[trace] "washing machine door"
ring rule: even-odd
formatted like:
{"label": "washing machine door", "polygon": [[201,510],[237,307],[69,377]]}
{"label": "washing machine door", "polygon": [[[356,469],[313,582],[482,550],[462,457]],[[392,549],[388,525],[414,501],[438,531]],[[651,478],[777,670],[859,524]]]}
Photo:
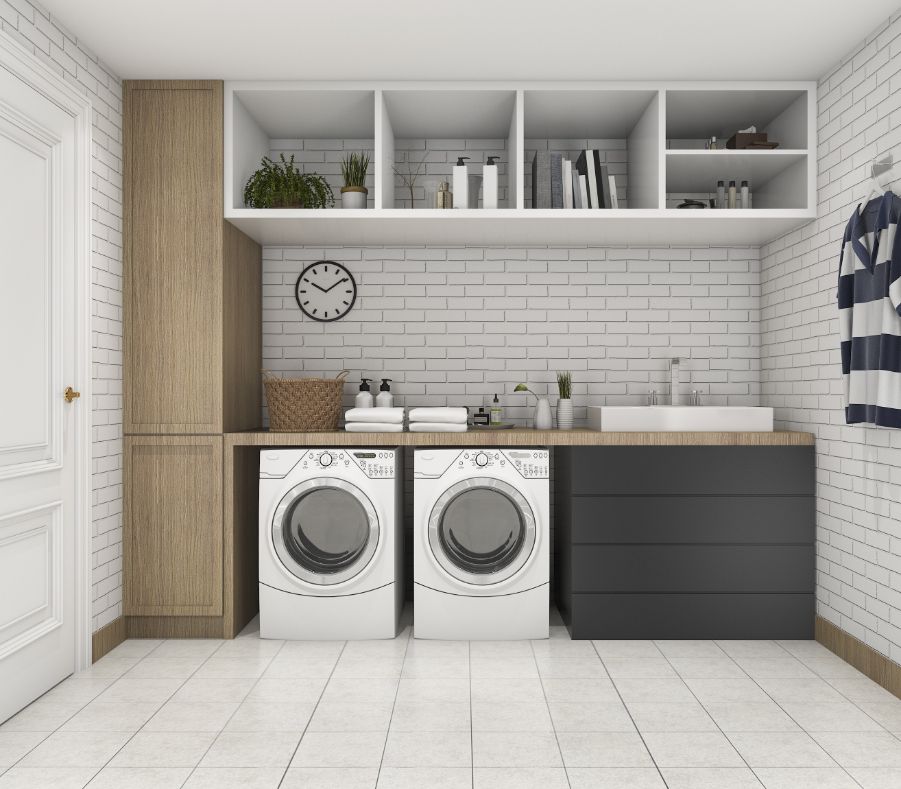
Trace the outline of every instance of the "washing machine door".
{"label": "washing machine door", "polygon": [[436,501],[429,519],[429,542],[432,553],[442,568],[455,579],[468,584],[480,586],[500,583],[514,577],[527,562],[535,545],[536,525],[534,513],[520,492],[504,481],[491,478],[473,478],[461,481],[448,488]]}
{"label": "washing machine door", "polygon": [[370,500],[360,489],[346,481],[333,478],[315,478],[294,486],[280,501],[273,517],[271,535],[276,554],[287,571],[304,582],[324,586],[339,584],[354,578],[368,566],[374,555],[380,538],[378,517]]}

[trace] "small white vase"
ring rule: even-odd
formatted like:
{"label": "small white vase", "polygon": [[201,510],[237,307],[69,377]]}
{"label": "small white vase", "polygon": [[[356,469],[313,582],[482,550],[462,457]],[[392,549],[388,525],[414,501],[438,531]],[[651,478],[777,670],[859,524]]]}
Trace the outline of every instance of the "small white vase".
{"label": "small white vase", "polygon": [[557,403],[557,427],[561,430],[568,430],[573,428],[573,409],[572,400],[568,398],[566,399],[560,398]]}
{"label": "small white vase", "polygon": [[343,209],[365,209],[367,205],[368,190],[364,187],[343,187],[341,190],[341,203]]}
{"label": "small white vase", "polygon": [[534,424],[534,428],[540,430],[548,430],[552,428],[552,412],[547,398],[538,398],[535,414]]}

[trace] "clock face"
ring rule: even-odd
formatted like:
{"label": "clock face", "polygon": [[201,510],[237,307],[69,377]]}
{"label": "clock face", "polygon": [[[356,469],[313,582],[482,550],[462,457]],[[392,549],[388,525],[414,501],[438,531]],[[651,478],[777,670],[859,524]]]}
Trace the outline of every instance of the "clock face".
{"label": "clock face", "polygon": [[350,272],[343,265],[330,261],[317,261],[304,269],[299,276],[295,288],[295,294],[297,302],[304,314],[317,321],[330,322],[340,319],[350,311],[354,304],[357,293],[356,284]]}

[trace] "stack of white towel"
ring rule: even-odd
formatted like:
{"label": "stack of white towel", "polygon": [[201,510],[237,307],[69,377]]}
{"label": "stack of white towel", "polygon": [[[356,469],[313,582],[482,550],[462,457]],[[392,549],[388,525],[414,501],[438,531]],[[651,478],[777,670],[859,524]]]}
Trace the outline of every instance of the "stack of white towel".
{"label": "stack of white towel", "polygon": [[372,407],[370,408],[353,408],[348,410],[345,415],[345,430],[349,432],[403,432],[404,407]]}
{"label": "stack of white towel", "polygon": [[422,407],[411,409],[409,416],[409,428],[411,432],[467,432],[468,410],[464,407]]}

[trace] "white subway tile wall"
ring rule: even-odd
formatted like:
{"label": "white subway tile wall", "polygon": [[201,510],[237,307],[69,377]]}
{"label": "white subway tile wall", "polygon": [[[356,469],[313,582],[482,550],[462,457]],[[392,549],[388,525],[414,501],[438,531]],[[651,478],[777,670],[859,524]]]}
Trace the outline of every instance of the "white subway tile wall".
{"label": "white subway tile wall", "polygon": [[[531,412],[529,395],[513,394],[513,387],[522,380],[539,394],[556,394],[555,371],[572,370],[576,422],[585,422],[588,403],[643,404],[651,388],[663,396],[668,392],[668,359],[684,357],[685,390],[700,389],[706,403],[756,405],[759,399],[759,261],[757,248],[449,247],[370,248],[266,247],[263,252],[263,355],[266,368],[286,374],[331,375],[350,369],[344,405],[350,407],[361,376],[393,379],[396,404],[487,406],[496,392],[509,418],[524,423]],[[304,318],[295,301],[294,286],[302,267],[321,258],[344,263],[357,279],[359,297],[352,312],[341,321],[326,324]]]}
{"label": "white subway tile wall", "polygon": [[901,157],[901,16],[894,16],[818,83],[818,220],[762,248],[761,348],[763,403],[774,406],[779,427],[813,432],[817,438],[817,613],[894,660],[901,662],[901,507],[898,491],[901,474],[901,431],[846,425],[842,408],[842,386],[836,294],[839,254],[844,227],[856,205],[869,191],[869,163],[875,155],[893,151],[896,163]]}
{"label": "white subway tile wall", "polygon": [[93,115],[92,206],[92,247],[93,473],[92,480],[93,524],[93,626],[96,631],[121,614],[122,558],[122,386],[121,365],[122,343],[122,207],[121,82],[98,58],[39,6],[24,0],[0,0],[0,28],[91,99]]}

